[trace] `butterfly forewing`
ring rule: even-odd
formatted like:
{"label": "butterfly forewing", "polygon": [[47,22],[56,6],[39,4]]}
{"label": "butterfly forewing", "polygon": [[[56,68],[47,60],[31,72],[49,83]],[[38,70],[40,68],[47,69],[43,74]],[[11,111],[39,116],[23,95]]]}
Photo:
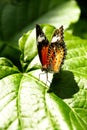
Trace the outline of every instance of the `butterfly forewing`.
{"label": "butterfly forewing", "polygon": [[42,65],[42,70],[46,70],[47,68],[47,57],[49,45],[49,42],[41,28],[37,23],[36,28],[36,33],[37,45],[39,57]]}

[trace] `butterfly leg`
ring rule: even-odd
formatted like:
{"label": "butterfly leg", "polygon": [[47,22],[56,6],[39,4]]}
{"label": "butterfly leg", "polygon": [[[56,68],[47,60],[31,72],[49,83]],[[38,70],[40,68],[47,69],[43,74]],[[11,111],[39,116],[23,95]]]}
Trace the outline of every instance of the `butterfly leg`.
{"label": "butterfly leg", "polygon": [[40,76],[43,74],[46,74],[46,78],[45,81],[46,79],[45,84],[46,86],[49,82],[50,85],[50,81],[48,79],[48,73],[47,72],[45,73],[40,73],[39,76],[39,80],[44,81],[43,79],[45,78]]}
{"label": "butterfly leg", "polygon": [[50,83],[51,83],[48,78],[48,72],[46,72],[46,86],[48,82],[49,84],[50,87]]}

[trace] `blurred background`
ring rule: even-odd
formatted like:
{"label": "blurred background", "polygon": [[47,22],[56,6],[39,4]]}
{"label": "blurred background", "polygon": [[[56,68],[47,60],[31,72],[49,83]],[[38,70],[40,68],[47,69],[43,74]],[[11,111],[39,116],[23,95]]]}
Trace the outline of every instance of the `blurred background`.
{"label": "blurred background", "polygon": [[75,35],[85,39],[87,38],[87,6],[86,1],[82,0],[83,1],[79,0],[1,0],[0,3],[0,57],[5,57],[9,59],[13,62],[15,63],[15,65],[19,64],[19,61],[20,51],[18,47],[18,39],[25,33],[30,29],[32,29],[34,28],[36,23],[41,24],[43,23],[55,25],[53,26],[58,27],[61,25],[63,25],[66,30],[72,30],[73,35]]}

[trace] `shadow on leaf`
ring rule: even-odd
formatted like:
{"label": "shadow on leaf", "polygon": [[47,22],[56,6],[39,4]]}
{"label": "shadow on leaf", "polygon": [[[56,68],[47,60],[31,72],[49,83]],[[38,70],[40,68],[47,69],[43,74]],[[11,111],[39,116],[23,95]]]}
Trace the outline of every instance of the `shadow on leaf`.
{"label": "shadow on leaf", "polygon": [[71,98],[73,95],[74,94],[78,92],[79,91],[79,87],[78,87],[73,75],[73,73],[69,71],[62,71],[59,73],[54,74],[52,82],[50,86],[50,90],[49,88],[48,92],[53,92],[59,97],[64,99],[69,98]]}

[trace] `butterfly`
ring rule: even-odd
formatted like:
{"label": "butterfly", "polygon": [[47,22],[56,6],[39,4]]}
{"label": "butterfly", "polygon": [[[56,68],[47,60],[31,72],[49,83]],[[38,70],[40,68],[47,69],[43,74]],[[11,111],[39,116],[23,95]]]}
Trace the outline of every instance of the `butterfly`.
{"label": "butterfly", "polygon": [[41,70],[47,72],[51,72],[55,73],[59,72],[60,69],[64,61],[66,54],[66,46],[64,40],[63,31],[63,27],[62,25],[59,29],[55,29],[55,30],[52,36],[51,42],[49,42],[40,26],[41,25],[36,24],[36,36],[37,46],[39,58],[42,66]]}

